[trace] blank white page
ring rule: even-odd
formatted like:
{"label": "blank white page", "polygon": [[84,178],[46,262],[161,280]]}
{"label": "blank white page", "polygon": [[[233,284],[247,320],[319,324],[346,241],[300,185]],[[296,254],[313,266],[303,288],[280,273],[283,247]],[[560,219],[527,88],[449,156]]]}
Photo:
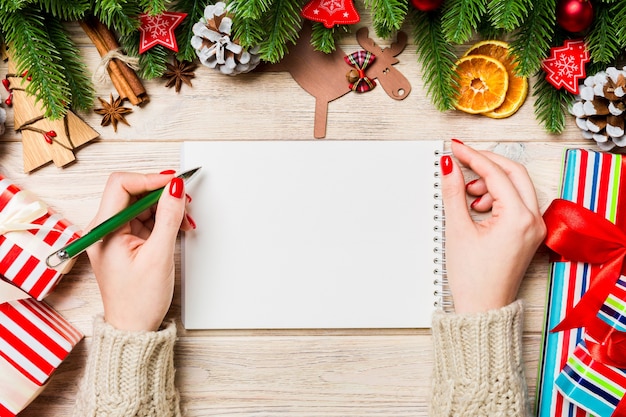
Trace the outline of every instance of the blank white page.
{"label": "blank white page", "polygon": [[441,149],[441,141],[211,141],[183,143],[182,168],[202,167],[199,177],[189,184],[187,191],[193,198],[188,211],[197,223],[197,229],[184,234],[182,256],[182,319],[186,329],[349,328],[398,328],[429,327],[435,299],[434,269],[435,205],[435,151]]}

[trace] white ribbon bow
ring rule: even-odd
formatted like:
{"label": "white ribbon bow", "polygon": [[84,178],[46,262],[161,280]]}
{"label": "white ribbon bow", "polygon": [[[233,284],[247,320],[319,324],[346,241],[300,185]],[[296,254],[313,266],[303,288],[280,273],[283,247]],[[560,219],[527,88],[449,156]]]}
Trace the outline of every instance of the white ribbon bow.
{"label": "white ribbon bow", "polygon": [[33,221],[43,216],[47,213],[47,206],[42,202],[34,197],[26,191],[20,191],[14,196],[0,213],[0,236],[9,232],[30,230],[33,229],[40,229],[44,226],[32,224]]}

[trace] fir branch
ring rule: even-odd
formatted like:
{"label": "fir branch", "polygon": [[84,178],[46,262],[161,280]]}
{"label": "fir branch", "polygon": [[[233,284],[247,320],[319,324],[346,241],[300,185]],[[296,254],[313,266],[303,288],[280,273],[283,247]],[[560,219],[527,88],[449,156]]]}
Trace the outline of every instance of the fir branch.
{"label": "fir branch", "polygon": [[146,79],[161,78],[167,69],[167,66],[169,53],[167,49],[161,45],[158,45],[140,55],[141,77]]}
{"label": "fir branch", "polygon": [[266,29],[266,38],[260,43],[260,55],[263,60],[275,63],[281,60],[288,51],[287,42],[295,43],[298,37],[298,32],[301,26],[301,20],[300,16],[301,6],[300,0],[275,0],[266,14],[264,14],[263,25]]}
{"label": "fir branch", "polygon": [[76,46],[59,20],[52,18],[48,18],[46,24],[49,35],[54,42],[59,53],[61,65],[65,68],[65,76],[67,80],[71,95],[71,107],[80,110],[89,110],[93,105],[95,97],[95,93],[87,67],[81,59]]}
{"label": "fir branch", "polygon": [[171,2],[171,0],[139,0],[139,6],[143,12],[147,13],[151,15],[157,15],[167,11],[167,4]]}
{"label": "fir branch", "polygon": [[272,3],[272,0],[231,0],[228,4],[229,10],[233,13],[240,18],[245,19],[260,19],[262,15],[268,11]]}
{"label": "fir branch", "polygon": [[312,26],[312,32],[311,43],[315,50],[326,53],[330,53],[336,50],[336,42],[337,38],[349,32],[349,29],[347,25],[336,25],[332,28],[328,29],[321,22],[314,22]]}
{"label": "fir branch", "polygon": [[408,11],[408,5],[406,0],[365,0],[365,6],[371,10],[374,29],[378,37],[386,38],[390,37],[394,32],[400,29]]}
{"label": "fir branch", "polygon": [[562,133],[565,128],[567,111],[574,100],[574,95],[563,89],[555,89],[546,79],[542,70],[536,76],[536,81],[534,87],[533,95],[536,99],[534,104],[535,110],[535,115],[537,119],[549,133],[558,134]]}
{"label": "fir branch", "polygon": [[529,76],[540,70],[543,59],[547,56],[554,33],[555,19],[554,12],[556,5],[555,0],[542,0],[535,3],[524,22],[516,32],[511,43],[511,50],[516,58],[517,66],[517,73],[521,76]]}
{"label": "fir branch", "polygon": [[241,46],[249,48],[259,45],[264,38],[266,33],[260,18],[266,11],[270,4],[268,1],[256,0],[234,0],[229,3],[229,10],[233,15],[233,37],[238,40]]}
{"label": "fir branch", "polygon": [[520,25],[528,15],[529,11],[533,8],[533,4],[532,0],[488,0],[487,9],[491,18],[491,21],[494,27],[508,31],[512,31],[519,27]]}
{"label": "fir branch", "polygon": [[611,13],[613,14],[614,24],[617,29],[616,38],[619,43],[623,49],[626,49],[626,0],[616,0],[612,8]]}
{"label": "fir branch", "polygon": [[441,22],[446,41],[460,44],[467,42],[477,28],[482,17],[486,12],[486,0],[445,0],[443,7]]}
{"label": "fir branch", "polygon": [[161,45],[157,45],[142,54],[139,54],[139,44],[140,36],[138,31],[125,36],[120,36],[119,40],[122,47],[129,56],[134,56],[139,58],[140,70],[138,74],[141,78],[150,79],[161,77],[167,69],[167,63],[169,63],[169,53],[167,49]]}
{"label": "fir branch", "polygon": [[195,50],[191,45],[190,41],[193,36],[193,27],[204,15],[204,10],[207,3],[202,0],[179,0],[174,6],[173,10],[188,13],[188,15],[176,30],[177,38],[181,40],[178,44],[179,46],[179,51],[176,56],[181,61],[192,61],[196,56]]}
{"label": "fir branch", "polygon": [[14,12],[23,8],[30,0],[4,0],[0,2],[0,19],[4,18],[1,14],[6,13],[8,14]]}
{"label": "fir branch", "polygon": [[88,11],[90,10],[91,6],[90,0],[59,1],[57,0],[37,0],[36,2],[42,10],[49,14],[62,20],[77,20],[83,18]]}
{"label": "fir branch", "polygon": [[494,27],[490,20],[488,15],[484,15],[478,25],[477,29],[476,29],[478,33],[482,39],[501,39],[505,36],[505,32],[503,29]]}
{"label": "fir branch", "polygon": [[142,11],[135,2],[128,2],[124,0],[97,0],[94,4],[93,13],[105,26],[116,31],[121,36],[126,36],[131,34],[139,29],[140,23],[138,16]]}
{"label": "fir branch", "polygon": [[590,32],[586,37],[586,44],[591,56],[591,60],[597,62],[601,62],[605,64],[613,63],[616,58],[619,54],[621,50],[619,40],[615,35],[619,29],[615,25],[611,11],[611,7],[603,3],[597,3],[594,7],[595,16],[593,25]]}
{"label": "fir branch", "polygon": [[58,119],[63,117],[67,110],[66,104],[70,101],[70,91],[58,53],[46,30],[46,19],[51,17],[42,14],[36,10],[27,8],[13,12],[9,15],[3,15],[0,23],[5,32],[5,38],[10,48],[11,59],[15,62],[17,74],[27,71],[31,77],[31,81],[26,88],[26,92],[34,96],[37,102],[41,101],[44,105],[45,111],[44,116],[51,119]]}
{"label": "fir branch", "polygon": [[441,111],[449,110],[454,108],[454,100],[458,83],[454,74],[454,65],[456,57],[442,30],[440,13],[426,13],[415,10],[411,15],[411,20],[414,28],[413,33],[414,43],[417,49],[417,58],[422,67],[423,77],[429,95],[434,106]]}

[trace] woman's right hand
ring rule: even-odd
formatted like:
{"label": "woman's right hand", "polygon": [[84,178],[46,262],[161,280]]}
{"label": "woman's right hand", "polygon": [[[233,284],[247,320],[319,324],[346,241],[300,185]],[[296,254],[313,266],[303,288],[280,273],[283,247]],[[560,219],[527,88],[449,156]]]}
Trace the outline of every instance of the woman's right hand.
{"label": "woman's right hand", "polygon": [[[538,247],[545,237],[546,229],[540,212],[534,187],[524,167],[502,156],[486,151],[477,151],[458,141],[452,140],[452,153],[459,161],[477,174],[479,178],[466,184],[459,165],[448,155],[441,157],[442,183],[442,192],[446,221],[446,267],[449,284],[456,312],[461,313],[481,312],[506,306],[515,300],[523,276]],[[476,198],[469,207],[480,212],[492,212],[486,220],[474,221],[471,217],[466,198],[466,193]]]}

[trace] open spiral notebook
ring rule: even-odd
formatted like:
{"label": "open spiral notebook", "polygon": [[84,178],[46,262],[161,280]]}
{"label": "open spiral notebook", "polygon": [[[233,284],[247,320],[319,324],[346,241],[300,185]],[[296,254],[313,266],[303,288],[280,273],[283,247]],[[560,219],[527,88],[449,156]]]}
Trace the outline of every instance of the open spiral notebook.
{"label": "open spiral notebook", "polygon": [[194,198],[188,209],[198,225],[197,230],[184,234],[182,255],[182,319],[186,329],[368,328],[411,328],[430,327],[432,311],[442,304],[443,267],[443,230],[441,202],[437,188],[439,170],[438,163],[443,144],[439,141],[210,141],[184,142],[182,152],[182,170],[202,165],[201,174],[186,189]]}

